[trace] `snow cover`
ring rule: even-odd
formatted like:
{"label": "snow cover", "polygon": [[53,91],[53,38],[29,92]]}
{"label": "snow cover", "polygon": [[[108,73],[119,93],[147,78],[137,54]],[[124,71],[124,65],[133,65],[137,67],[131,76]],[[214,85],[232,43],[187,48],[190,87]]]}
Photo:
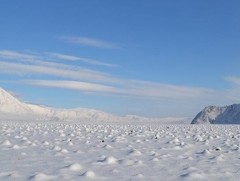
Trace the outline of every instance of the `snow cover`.
{"label": "snow cover", "polygon": [[173,125],[147,124],[143,125],[131,124],[85,124],[77,122],[49,121],[6,121],[2,120],[0,124],[0,180],[16,180],[20,181],[31,180],[37,181],[58,180],[68,181],[69,180],[125,180],[166,180],[170,181],[177,180],[190,180],[188,181],[207,180],[215,181],[222,180],[238,180],[240,175],[240,126],[212,125]]}
{"label": "snow cover", "polygon": [[204,110],[197,114],[197,116],[193,119],[192,124],[240,124],[240,104],[233,104],[233,105],[221,107],[213,106],[209,106],[205,108],[204,109]]}

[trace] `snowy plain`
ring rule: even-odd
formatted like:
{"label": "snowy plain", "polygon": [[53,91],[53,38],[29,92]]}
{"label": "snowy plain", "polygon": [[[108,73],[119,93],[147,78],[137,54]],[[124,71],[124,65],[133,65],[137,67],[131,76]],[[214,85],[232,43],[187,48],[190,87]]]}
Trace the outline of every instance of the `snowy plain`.
{"label": "snowy plain", "polygon": [[0,180],[34,180],[38,181],[55,180],[167,180],[169,181],[174,180],[238,180],[240,176],[240,126],[236,125],[192,125],[188,124],[178,125],[156,124],[118,123],[100,123],[52,121],[11,121],[2,120],[0,123]]}

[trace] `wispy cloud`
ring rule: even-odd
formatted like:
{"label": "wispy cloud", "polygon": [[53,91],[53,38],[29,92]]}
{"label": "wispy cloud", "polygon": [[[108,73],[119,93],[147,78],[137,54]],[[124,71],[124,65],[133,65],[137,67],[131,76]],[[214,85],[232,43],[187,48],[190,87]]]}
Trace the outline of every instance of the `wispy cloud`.
{"label": "wispy cloud", "polygon": [[[10,74],[22,76],[23,83],[38,86],[62,88],[67,89],[72,89],[80,91],[99,92],[106,93],[109,95],[135,97],[140,99],[173,100],[184,100],[207,99],[213,97],[218,93],[214,90],[200,87],[182,86],[163,84],[156,82],[126,79],[120,78],[106,72],[83,68],[81,66],[69,65],[68,61],[78,61],[80,57],[62,54],[53,53],[43,60],[41,56],[38,56],[15,52],[9,51],[0,51],[0,74]],[[67,60],[63,63],[52,62],[48,60],[49,57]],[[23,81],[30,77],[25,75],[31,75],[31,80]],[[48,80],[43,79],[47,74]],[[39,78],[44,80],[39,80]]]}
{"label": "wispy cloud", "polygon": [[56,68],[48,65],[32,65],[17,63],[11,63],[0,61],[0,73],[4,73],[22,75],[22,76],[31,74],[32,75],[51,75],[51,76],[78,80],[92,81],[95,82],[115,82],[115,79],[112,78],[107,74],[103,72],[94,71],[94,70],[78,68],[70,66],[64,67],[60,66]]}
{"label": "wispy cloud", "polygon": [[144,97],[145,96],[153,98],[157,98],[176,99],[184,99],[205,98],[214,94],[216,92],[215,91],[211,89],[195,87],[185,86],[179,86],[167,84],[163,84],[154,82],[143,81],[135,80],[126,80],[125,83],[123,91],[122,89],[123,94],[126,94],[134,96]]}
{"label": "wispy cloud", "polygon": [[148,82],[144,82],[132,81],[130,87],[130,82],[125,82],[125,86],[118,84],[111,85],[106,85],[102,83],[98,84],[86,82],[77,81],[59,80],[24,80],[23,83],[36,86],[53,87],[67,89],[82,91],[107,93],[111,95],[140,98],[143,99],[154,99],[161,100],[159,99],[177,100],[185,100],[203,98],[213,95],[215,91],[209,89],[189,87],[180,87],[169,85],[159,84]]}
{"label": "wispy cloud", "polygon": [[8,59],[13,59],[24,60],[28,61],[26,60],[35,60],[40,58],[40,57],[33,55],[22,53],[14,51],[5,50],[1,50],[0,53],[0,57]]}
{"label": "wispy cloud", "polygon": [[226,90],[225,89],[224,96],[225,97],[226,97],[230,100],[232,100],[232,102],[237,103],[240,101],[240,93],[239,95],[240,89],[240,77],[230,76],[226,77],[225,76],[224,80],[230,83],[232,87]]}
{"label": "wispy cloud", "polygon": [[49,60],[62,61],[62,60],[71,61],[80,61],[85,63],[88,64],[100,66],[117,67],[117,65],[113,64],[106,63],[98,60],[82,57],[75,56],[73,55],[69,55],[58,53],[50,53],[52,52],[46,53],[37,53],[37,55],[34,54],[24,53],[13,51],[5,50],[1,50],[0,53],[0,58],[8,60],[17,61],[27,62],[31,63],[49,65],[57,66],[60,64],[55,64],[54,62],[50,62]]}
{"label": "wispy cloud", "polygon": [[235,85],[236,86],[240,86],[240,78],[239,77],[231,76],[227,76],[229,77],[225,77],[225,80]]}
{"label": "wispy cloud", "polygon": [[[64,83],[63,83],[60,88],[73,89],[72,85],[75,83],[79,86],[77,82],[83,82],[93,84],[91,83],[96,83],[101,86],[110,88],[112,89],[102,89],[102,92],[111,93],[117,95],[143,98],[160,99],[164,98],[167,99],[188,99],[206,97],[206,95],[214,94],[214,91],[210,89],[191,87],[178,86],[137,80],[131,80],[118,78],[104,72],[97,72],[92,70],[76,69],[76,67],[60,68],[62,67],[55,68],[50,66],[36,65],[29,65],[18,63],[14,63],[4,62],[0,61],[0,73],[16,74],[21,76],[30,75],[33,77],[43,75],[47,75],[51,76],[56,79],[64,79]],[[39,82],[37,81],[34,85],[34,80],[31,80],[31,85],[45,86],[49,85],[60,85],[59,80],[54,83],[55,80],[53,80],[47,84],[47,82]],[[100,91],[97,88],[96,91]],[[70,87],[68,83],[70,83]]]}
{"label": "wispy cloud", "polygon": [[97,60],[81,57],[80,57],[69,55],[57,53],[48,53],[49,56],[53,58],[62,59],[60,60],[75,61],[81,61],[89,64],[96,65],[104,66],[113,67],[118,67],[118,66],[114,64],[110,64],[102,62]]}
{"label": "wispy cloud", "polygon": [[72,81],[54,80],[24,80],[23,83],[31,85],[38,86],[51,87],[68,89],[81,91],[96,92],[114,92],[115,90],[115,88],[110,86],[107,86],[99,84],[84,82],[76,81]]}
{"label": "wispy cloud", "polygon": [[69,36],[62,37],[63,40],[67,42],[81,45],[86,46],[98,48],[109,49],[121,49],[121,47],[115,44],[105,41],[91,38],[87,37],[80,37],[70,36]]}

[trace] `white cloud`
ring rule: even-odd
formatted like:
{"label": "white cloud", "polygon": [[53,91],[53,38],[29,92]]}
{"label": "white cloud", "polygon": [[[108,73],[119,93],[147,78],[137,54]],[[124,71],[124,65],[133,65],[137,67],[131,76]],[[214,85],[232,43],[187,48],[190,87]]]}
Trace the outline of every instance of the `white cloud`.
{"label": "white cloud", "polygon": [[81,57],[80,57],[69,55],[57,53],[48,53],[49,56],[55,58],[63,60],[72,61],[82,61],[82,62],[94,65],[104,66],[113,67],[117,67],[117,65],[105,63],[97,60]]}
{"label": "white cloud", "polygon": [[77,60],[82,59],[76,56],[68,55],[57,53],[47,53],[49,56],[55,58],[64,60],[73,61],[79,61]]}
{"label": "white cloud", "polygon": [[65,64],[58,63],[52,62],[47,61],[48,58],[46,57],[37,56],[29,54],[21,53],[13,51],[3,50],[5,51],[0,51],[0,61],[5,62],[10,62],[10,61],[15,63],[26,64],[42,65],[43,66],[53,67],[57,68],[58,67],[63,68],[67,68],[71,67]]}
{"label": "white cloud", "polygon": [[[59,80],[24,80],[23,83],[37,86],[52,87],[68,89],[74,90],[94,92],[110,93],[112,95],[132,97],[143,99],[159,100],[163,99],[174,100],[188,100],[193,99],[191,100],[202,98],[206,98],[216,93],[212,90],[200,88],[184,87],[180,87],[168,85],[154,85],[154,83],[141,83],[141,86],[137,81],[132,83],[130,87],[125,86],[120,88],[118,84],[109,86],[109,85],[77,81]],[[152,87],[146,87],[150,85]]]}
{"label": "white cloud", "polygon": [[[216,92],[210,89],[193,87],[171,85],[152,82],[137,80],[120,79],[104,72],[93,71],[93,70],[70,66],[60,66],[60,65],[56,67],[47,65],[38,65],[18,63],[12,63],[0,61],[0,73],[16,74],[24,77],[26,75],[31,75],[31,77],[44,75],[48,75],[58,79],[64,79],[64,85],[61,86],[61,88],[72,89],[72,87],[67,85],[68,81],[71,85],[74,83],[79,84],[76,82],[94,83],[98,83],[98,85],[111,87],[111,91],[105,89],[105,92],[110,92],[115,95],[136,97],[140,98],[155,99],[184,99],[205,98],[214,94]],[[51,82],[52,85],[57,85],[53,83],[55,82]],[[32,82],[31,83],[33,85],[37,85]],[[46,81],[45,84],[40,85],[46,86]],[[104,92],[104,88],[102,91]],[[59,84],[59,82],[56,83]]]}
{"label": "white cloud", "polygon": [[122,93],[128,95],[143,97],[145,96],[153,98],[178,99],[184,99],[205,98],[215,94],[215,91],[211,89],[194,87],[180,86],[151,82],[135,80],[130,80],[125,82],[125,89],[122,90]]}
{"label": "white cloud", "polygon": [[68,89],[75,90],[83,91],[96,92],[114,92],[115,90],[115,88],[110,86],[107,86],[99,84],[84,82],[76,81],[72,81],[54,80],[26,80],[21,82],[31,85],[38,86],[51,87]]}
{"label": "white cloud", "polygon": [[33,75],[51,75],[57,77],[67,78],[70,79],[83,80],[97,82],[113,82],[116,80],[112,78],[107,74],[103,72],[94,71],[89,69],[85,69],[73,67],[72,66],[62,67],[60,66],[56,68],[48,65],[32,65],[17,63],[11,63],[0,61],[0,73],[4,73],[22,75],[32,74]]}
{"label": "white cloud", "polygon": [[39,58],[38,56],[26,54],[13,51],[5,50],[1,50],[0,53],[0,57],[8,59],[13,59],[28,60],[34,60]]}
{"label": "white cloud", "polygon": [[224,78],[227,82],[231,83],[232,87],[226,90],[225,89],[224,96],[225,97],[226,97],[234,103],[239,103],[240,101],[240,93],[239,95],[240,89],[240,77],[230,76]]}
{"label": "white cloud", "polygon": [[61,38],[67,42],[81,45],[86,46],[94,47],[98,48],[111,49],[120,49],[120,47],[112,43],[101,40],[85,37],[81,37],[65,36],[67,37],[63,37]]}
{"label": "white cloud", "polygon": [[[25,79],[26,75],[31,75],[32,80],[27,82],[32,85],[45,86],[50,86],[59,87],[62,82],[61,88],[79,90],[82,91],[84,86],[89,87],[85,91],[90,90],[88,91],[94,92],[94,90],[104,92],[110,95],[124,96],[140,98],[141,99],[172,100],[176,99],[181,100],[211,99],[212,98],[216,99],[219,94],[217,91],[211,89],[187,86],[179,86],[139,80],[132,80],[119,78],[102,71],[97,71],[90,69],[86,69],[79,66],[72,66],[67,64],[52,62],[45,60],[40,60],[38,56],[31,55],[8,51],[0,51],[0,57],[13,60],[10,62],[0,60],[0,74],[14,74],[20,75]],[[71,61],[75,61],[79,59],[79,57],[55,53],[53,56]],[[48,75],[48,79],[57,79],[57,81],[53,80],[50,82],[43,82],[44,80],[39,81],[33,79],[42,79],[43,75]],[[76,84],[75,88],[72,84]],[[81,87],[78,89],[76,87]]]}
{"label": "white cloud", "polygon": [[[107,63],[93,59],[88,58],[69,55],[58,53],[38,53],[38,55],[26,53],[21,53],[14,51],[5,50],[1,50],[0,53],[0,57],[3,59],[20,62],[19,61],[37,64],[40,65],[59,66],[60,64],[59,63],[57,64],[53,62],[48,61],[53,59],[51,58],[54,58],[54,60],[61,61],[61,60],[74,61],[81,61],[88,64],[100,66],[117,67],[117,65]],[[61,65],[62,67],[63,65],[63,64]]]}
{"label": "white cloud", "polygon": [[239,77],[229,76],[225,78],[225,80],[235,85],[236,86],[240,86],[240,78]]}

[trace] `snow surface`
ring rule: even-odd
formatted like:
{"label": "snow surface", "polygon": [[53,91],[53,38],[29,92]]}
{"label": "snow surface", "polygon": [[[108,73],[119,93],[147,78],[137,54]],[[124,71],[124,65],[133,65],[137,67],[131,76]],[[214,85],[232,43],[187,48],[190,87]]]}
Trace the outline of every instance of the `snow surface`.
{"label": "snow surface", "polygon": [[240,174],[240,125],[171,125],[149,124],[138,124],[134,122],[127,124],[112,123],[98,124],[93,123],[53,121],[10,121],[2,120],[0,123],[0,180],[34,180],[38,181],[55,180],[143,180],[202,180],[215,181],[224,180],[239,180]]}
{"label": "snow surface", "polygon": [[204,110],[197,114],[197,116],[192,120],[192,124],[240,124],[240,104],[233,104],[233,105],[221,107],[213,106],[209,106],[205,108],[204,109]]}

